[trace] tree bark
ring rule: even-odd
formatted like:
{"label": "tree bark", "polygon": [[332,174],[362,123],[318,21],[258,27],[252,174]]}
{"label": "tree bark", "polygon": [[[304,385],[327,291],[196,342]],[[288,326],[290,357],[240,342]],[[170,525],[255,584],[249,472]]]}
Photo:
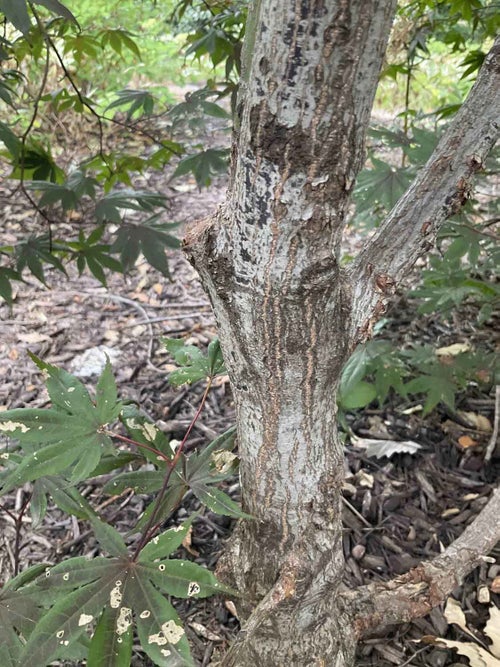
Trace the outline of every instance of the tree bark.
{"label": "tree bark", "polygon": [[[395,0],[259,0],[249,17],[230,185],[226,201],[216,215],[201,222],[186,235],[185,247],[211,299],[236,404],[243,506],[256,520],[241,522],[225,562],[226,574],[242,594],[241,614],[250,619],[222,664],[226,666],[352,667],[359,631],[341,588],[343,564],[340,502],[344,468],[343,453],[336,426],[336,391],[341,370],[354,345],[368,333],[370,321],[379,314],[380,289],[384,298],[404,270],[390,259],[398,255],[395,243],[378,235],[348,273],[339,268],[340,244],[353,183],[364,160],[364,140],[395,7]],[[419,234],[410,231],[413,195],[389,221],[387,230],[406,229],[412,261],[424,250]],[[437,169],[432,181],[418,181],[417,193],[439,185],[449,169],[459,169],[455,160]],[[440,221],[455,205],[449,203],[426,237],[426,245]],[[483,134],[479,162],[491,141]],[[472,175],[478,163],[474,162],[466,174]]]}

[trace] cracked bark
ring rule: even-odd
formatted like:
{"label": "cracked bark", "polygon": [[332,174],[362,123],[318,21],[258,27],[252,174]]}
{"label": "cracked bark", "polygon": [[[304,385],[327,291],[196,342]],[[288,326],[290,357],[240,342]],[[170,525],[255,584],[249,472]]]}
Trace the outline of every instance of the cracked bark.
{"label": "cracked bark", "polygon": [[[240,523],[222,567],[227,579],[241,591],[240,612],[247,622],[222,664],[226,667],[263,667],[352,666],[357,638],[384,605],[384,591],[367,589],[352,600],[341,588],[343,563],[340,503],[343,474],[343,451],[337,435],[335,394],[341,369],[354,345],[369,334],[370,325],[380,313],[396,282],[431,242],[441,221],[465,200],[472,177],[494,141],[498,128],[493,117],[499,94],[499,41],[489,55],[472,95],[419,178],[348,272],[339,268],[338,257],[350,192],[364,158],[364,141],[383,56],[395,8],[395,0],[259,0],[251,14],[233,149],[231,180],[226,202],[216,215],[199,223],[186,235],[185,249],[198,271],[213,305],[236,405],[243,505],[257,520]],[[477,99],[481,99],[481,113],[477,114]]]}

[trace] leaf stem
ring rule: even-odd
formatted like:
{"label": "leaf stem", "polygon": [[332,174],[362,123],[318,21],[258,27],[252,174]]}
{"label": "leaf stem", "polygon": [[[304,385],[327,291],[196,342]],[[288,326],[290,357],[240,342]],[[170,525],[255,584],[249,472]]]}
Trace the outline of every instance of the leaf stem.
{"label": "leaf stem", "polygon": [[106,430],[102,430],[102,433],[111,437],[122,441],[127,443],[147,450],[157,455],[157,457],[167,462],[168,466],[172,464],[172,460],[165,454],[159,450],[155,448],[122,435]]}
{"label": "leaf stem", "polygon": [[169,464],[169,468],[165,476],[162,487],[159,492],[157,497],[150,517],[137,546],[133,556],[132,561],[136,561],[143,547],[149,542],[157,528],[156,522],[161,503],[166,493],[171,476],[183,452],[186,443],[190,434],[200,415],[205,403],[212,384],[212,378],[209,378],[202,398],[199,406],[186,432],[182,441],[178,447],[172,460]]}

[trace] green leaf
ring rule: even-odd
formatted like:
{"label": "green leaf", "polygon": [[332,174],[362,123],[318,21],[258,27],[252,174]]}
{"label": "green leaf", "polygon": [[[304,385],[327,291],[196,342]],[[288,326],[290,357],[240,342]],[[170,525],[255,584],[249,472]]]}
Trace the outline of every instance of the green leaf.
{"label": "green leaf", "polygon": [[457,386],[443,370],[443,374],[423,375],[412,380],[405,385],[406,391],[410,394],[417,394],[421,393],[426,395],[426,399],[423,412],[424,415],[428,414],[435,408],[438,403],[442,401],[452,409],[455,407],[455,394],[457,390]]}
{"label": "green leaf", "polygon": [[139,452],[115,451],[110,454],[102,456],[100,461],[93,473],[94,476],[99,476],[123,467],[133,462],[144,461],[142,456]]}
{"label": "green leaf", "polygon": [[46,285],[43,264],[45,263],[53,266],[62,273],[66,275],[66,271],[60,260],[53,254],[53,250],[49,236],[45,234],[37,237],[32,236],[21,242],[15,247],[16,263],[16,270],[21,273],[26,266],[31,272],[42,284]]}
{"label": "green leaf", "polygon": [[[21,461],[18,466],[3,478],[1,491],[4,494],[21,485],[28,481],[32,481],[37,479],[46,475],[55,475],[67,469],[81,454],[81,452],[61,447],[60,443],[56,443],[39,449],[33,454],[25,456]],[[63,428],[63,424],[60,424],[59,429]],[[2,425],[0,422],[0,429]]]}
{"label": "green leaf", "polygon": [[339,394],[339,402],[342,408],[347,410],[365,407],[377,398],[377,391],[374,385],[360,380],[358,383],[351,387],[348,393]]}
{"label": "green leaf", "polygon": [[46,571],[47,565],[44,563],[39,563],[30,567],[29,567],[8,581],[4,582],[2,590],[17,590],[30,583],[39,576]]}
{"label": "green leaf", "polygon": [[122,29],[107,29],[100,32],[101,43],[104,48],[108,43],[116,53],[121,56],[123,47],[127,48],[130,51],[138,58],[141,58],[141,54],[138,46],[132,38],[132,34],[129,32]]}
{"label": "green leaf", "polygon": [[213,378],[214,376],[225,372],[223,361],[218,340],[212,341],[209,346],[207,356],[204,356],[200,350],[194,346],[188,345],[184,345],[182,340],[164,338],[162,340],[166,348],[174,358],[177,364],[182,365],[182,367],[170,373],[169,377],[169,381],[172,385],[177,386],[187,383],[193,383],[200,379]]}
{"label": "green leaf", "polygon": [[62,510],[68,514],[73,515],[82,520],[88,519],[95,516],[95,512],[88,501],[81,495],[77,488],[68,484],[63,478],[54,476],[46,476],[36,481],[35,486],[43,490],[51,496],[55,504]]}
{"label": "green leaf", "polygon": [[86,663],[87,667],[130,667],[132,654],[133,638],[132,625],[125,632],[118,633],[116,628],[122,629],[117,624],[119,617],[119,609],[114,609],[107,606],[101,615],[91,641],[87,661]]}
{"label": "green leaf", "polygon": [[18,281],[22,281],[22,277],[21,274],[9,268],[5,267],[0,267],[0,295],[10,306],[12,303],[12,288],[11,281],[14,280]]}
{"label": "green leaf", "polygon": [[132,268],[141,251],[150,264],[164,275],[170,277],[165,247],[177,249],[180,245],[179,239],[169,233],[177,227],[177,223],[158,223],[159,216],[153,216],[140,224],[122,224],[116,235],[116,239],[112,247],[112,252],[119,252],[125,270]]}
{"label": "green leaf", "polygon": [[78,23],[76,19],[69,9],[58,0],[31,0],[36,4],[41,5],[45,7],[50,11],[56,15],[61,16],[74,23],[78,25]]}
{"label": "green leaf", "polygon": [[208,356],[210,375],[213,377],[220,373],[225,372],[224,365],[220,343],[219,339],[217,338],[210,342],[208,349]]}
{"label": "green leaf", "polygon": [[166,203],[165,197],[159,193],[136,190],[126,189],[108,193],[96,204],[95,215],[98,222],[103,223],[108,220],[115,223],[120,224],[121,220],[120,209],[130,209],[140,211],[151,211],[158,207],[165,207]]}
{"label": "green leaf", "polygon": [[54,366],[44,361],[29,351],[28,353],[31,359],[45,375],[45,384],[51,401],[54,407],[60,408],[64,412],[75,415],[83,413],[88,417],[95,418],[96,413],[94,405],[87,390],[81,381],[63,369]]}
{"label": "green leaf", "polygon": [[370,349],[365,345],[360,345],[354,352],[346,363],[342,372],[339,388],[339,396],[343,397],[349,395],[366,374],[369,363],[372,357]]}
{"label": "green leaf", "polygon": [[[155,517],[156,522],[160,524],[170,518],[172,514],[178,507],[181,502],[184,495],[188,490],[188,486],[180,481],[177,476],[172,478],[169,483],[169,487],[157,509]],[[151,515],[155,508],[154,500],[146,509],[144,513],[135,526],[135,530],[142,530],[150,519]]]}
{"label": "green leaf", "polygon": [[4,652],[2,657],[5,661],[1,665],[20,665],[19,658],[23,646],[18,633],[28,636],[34,627],[41,614],[41,610],[35,596],[11,589],[3,588],[0,592],[0,646]]}
{"label": "green leaf", "polygon": [[164,596],[156,590],[148,580],[147,572],[141,572],[135,581],[131,581],[131,597],[134,602],[138,635],[142,648],[153,662],[160,667],[194,667],[184,629],[176,611]]}
{"label": "green leaf", "polygon": [[137,111],[139,116],[152,114],[154,110],[154,97],[149,91],[125,89],[125,90],[116,91],[117,99],[110,103],[105,110],[106,111],[117,107],[128,106],[127,115],[128,121]]}
{"label": "green leaf", "polygon": [[27,35],[31,28],[31,23],[26,0],[0,0],[0,10],[11,23],[20,31],[25,35]]}
{"label": "green leaf", "polygon": [[228,152],[224,149],[207,149],[197,154],[185,157],[179,163],[173,175],[173,178],[182,176],[192,172],[196,180],[198,187],[209,187],[213,176],[227,171],[227,160]]}
{"label": "green leaf", "polygon": [[[51,661],[64,646],[70,646],[82,635],[88,622],[97,616],[110,598],[111,591],[116,587],[117,575],[117,570],[112,561],[108,561],[108,573],[95,581],[84,585],[80,585],[77,589],[59,596],[58,600],[44,615],[31,634],[21,654],[21,664],[25,667],[38,667]],[[71,564],[69,560],[66,564],[68,581],[72,579],[72,571]]]}
{"label": "green leaf", "polygon": [[200,482],[190,482],[190,488],[199,500],[215,513],[232,517],[239,518],[253,519],[254,517],[244,512],[237,503],[233,501],[230,497],[218,488],[204,484]]}
{"label": "green leaf", "polygon": [[8,125],[3,122],[0,122],[0,140],[5,146],[11,155],[14,160],[17,160],[20,151],[22,146],[21,142],[17,135],[14,134]]}
{"label": "green leaf", "polygon": [[170,529],[153,538],[140,552],[139,561],[153,561],[158,558],[165,558],[175,551],[182,543],[188,533],[194,519],[196,515],[192,515],[189,519],[180,525]]}
{"label": "green leaf", "polygon": [[110,525],[102,521],[97,517],[91,517],[91,524],[96,537],[102,549],[108,552],[111,556],[115,556],[119,557],[128,555],[128,550],[122,537],[118,531]]}
{"label": "green leaf", "polygon": [[198,598],[207,597],[219,593],[231,591],[219,582],[213,573],[197,564],[190,561],[176,559],[152,563],[141,562],[137,567],[138,575],[141,579],[146,577],[163,592],[181,598],[187,598],[194,597]]}
{"label": "green leaf", "polygon": [[99,379],[96,390],[96,404],[97,418],[101,424],[106,424],[115,421],[122,411],[122,403],[118,401],[116,384],[111,364],[108,358],[104,369]]}
{"label": "green leaf", "polygon": [[42,598],[44,603],[51,598],[57,600],[62,594],[77,588],[81,588],[91,583],[110,576],[116,569],[116,561],[103,557],[89,558],[82,556],[68,559],[52,567],[45,567],[43,573],[35,581],[33,585],[33,591]]}
{"label": "green leaf", "polygon": [[214,461],[212,457],[215,452],[224,451],[233,451],[237,433],[235,425],[216,438],[206,446],[201,448],[189,456],[186,466],[187,468],[187,473],[186,477],[188,482],[192,480],[207,482],[213,478]]}
{"label": "green leaf", "polygon": [[38,528],[42,522],[47,510],[47,499],[45,490],[39,480],[33,485],[33,489],[30,501],[30,512],[32,519],[32,524],[34,529]]}
{"label": "green leaf", "polygon": [[106,424],[101,420],[113,418],[117,415],[121,406],[117,402],[110,369],[105,370],[100,381],[96,406],[92,402],[84,385],[69,373],[44,362],[34,355],[30,355],[38,367],[47,374],[47,388],[54,407],[49,409],[17,409],[0,413],[0,431],[17,438],[28,454],[3,480],[3,490],[48,475],[58,475],[74,464],[73,469],[69,471],[71,480],[75,482],[88,477],[97,466],[103,453],[109,450],[113,451],[111,439],[101,431]]}
{"label": "green leaf", "polygon": [[137,471],[121,473],[115,476],[106,483],[103,489],[104,493],[112,495],[121,494],[125,489],[132,488],[136,493],[147,494],[155,493],[161,488],[164,478],[164,473],[159,471],[154,470],[144,471]]}
{"label": "green leaf", "polygon": [[372,156],[371,160],[372,168],[366,168],[359,174],[354,195],[357,214],[365,213],[379,206],[386,211],[390,210],[406,190],[414,178],[413,170],[402,168],[397,168]]}
{"label": "green leaf", "polygon": [[[174,452],[169,442],[169,437],[164,433],[145,415],[133,405],[125,405],[121,413],[120,418],[127,431],[131,439],[161,452],[170,460],[174,457]],[[157,467],[164,466],[157,453],[139,447],[142,455]]]}

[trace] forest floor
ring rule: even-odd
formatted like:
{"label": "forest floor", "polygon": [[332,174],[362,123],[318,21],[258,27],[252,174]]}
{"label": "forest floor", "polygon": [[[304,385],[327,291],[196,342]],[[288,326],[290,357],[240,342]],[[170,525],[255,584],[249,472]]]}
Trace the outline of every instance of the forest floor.
{"label": "forest floor", "polygon": [[[210,308],[196,274],[180,252],[169,252],[173,282],[169,282],[142,260],[128,277],[112,275],[106,290],[91,275],[78,276],[69,269],[69,280],[52,270],[47,271],[49,290],[28,275],[26,284],[17,284],[13,309],[0,305],[0,409],[47,406],[48,400],[40,374],[26,355],[29,350],[48,362],[79,374],[92,387],[97,379],[89,365],[87,350],[103,345],[112,359],[120,396],[137,402],[173,438],[181,440],[204,391],[201,383],[174,389],[167,383],[171,363],[160,337],[181,337],[203,348],[217,334]],[[415,455],[399,454],[389,458],[370,458],[347,437],[344,521],[345,583],[350,586],[385,580],[409,570],[423,559],[432,558],[457,537],[486,503],[499,469],[499,459],[485,466],[483,454],[491,433],[470,428],[453,412],[441,405],[425,418],[414,404],[400,400],[347,415],[353,434],[374,439],[412,440],[423,446]],[[464,640],[464,633],[449,625],[439,607],[428,616],[396,629],[393,633],[364,642],[359,649],[357,667],[450,666],[468,663],[454,653],[418,642],[425,634]],[[418,315],[415,304],[401,293],[388,316],[385,333],[398,348],[413,340],[440,346],[493,339],[492,323],[479,327],[466,307],[449,321],[438,315]],[[43,523],[34,530],[29,514],[23,518],[19,556],[22,569],[39,562],[54,563],[70,556],[99,554],[98,546],[87,526],[51,507]],[[179,602],[176,606],[185,623],[198,665],[209,666],[231,641],[239,627],[233,606],[220,597]],[[472,628],[482,630],[490,602],[500,605],[500,563],[498,550],[454,592]],[[168,220],[188,223],[204,216],[224,198],[225,183],[222,178],[201,193],[188,178],[175,188],[159,175],[149,178],[147,185],[169,194]],[[195,521],[190,543],[180,549],[182,556],[213,569],[235,524],[233,520],[204,510]],[[147,498],[128,491],[115,498],[103,495],[104,478],[99,477],[82,484],[82,491],[103,516],[125,534],[144,509]],[[214,389],[189,442],[189,450],[203,446],[234,423],[234,407],[227,379]],[[4,234],[16,238],[31,213],[22,197],[9,197],[4,185],[0,192]],[[0,578],[9,579],[14,568],[15,527],[9,515],[0,512]],[[457,408],[494,420],[494,397],[472,385],[457,398]],[[13,512],[20,510],[29,489],[25,487],[1,501]],[[169,523],[178,522],[199,505],[190,495]],[[362,236],[353,230],[346,235],[350,253],[362,244]],[[233,498],[239,498],[238,479],[224,487]],[[137,652],[133,665],[151,664]]]}

